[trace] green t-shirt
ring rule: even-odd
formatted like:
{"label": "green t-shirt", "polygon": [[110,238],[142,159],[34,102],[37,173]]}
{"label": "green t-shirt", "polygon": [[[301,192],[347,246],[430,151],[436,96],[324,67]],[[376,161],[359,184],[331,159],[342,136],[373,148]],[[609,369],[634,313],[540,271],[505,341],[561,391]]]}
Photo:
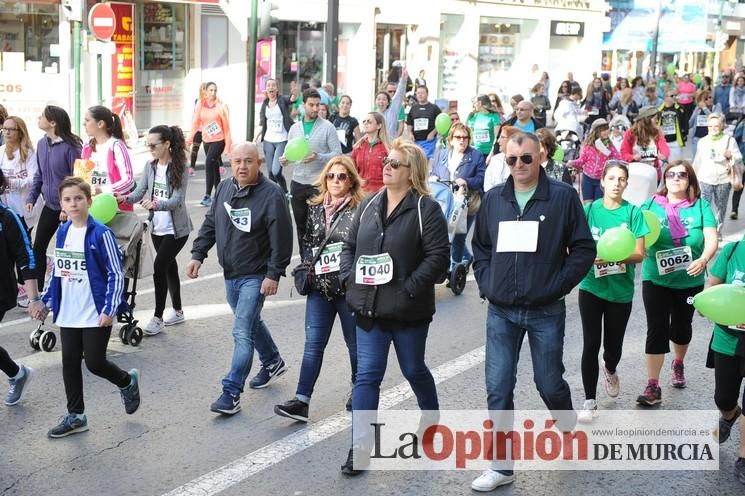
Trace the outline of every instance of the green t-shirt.
{"label": "green t-shirt", "polygon": [[399,108],[398,122],[402,122],[406,120],[406,113],[403,105]]}
{"label": "green t-shirt", "polygon": [[531,199],[537,188],[537,184],[535,187],[527,191],[521,192],[516,190],[514,191],[516,199],[519,205],[521,213],[523,212],[527,203]]}
{"label": "green t-shirt", "polygon": [[485,114],[481,112],[477,112],[468,119],[467,124],[472,132],[472,146],[482,153],[486,155],[490,153],[495,139],[494,131],[494,127],[501,124],[501,120],[499,114],[495,113],[489,113]]}
{"label": "green t-shirt", "polygon": [[[633,300],[635,264],[621,264],[620,266],[614,265],[592,266],[589,272],[581,282],[579,288],[607,301],[618,303],[629,303]],[[619,208],[609,210],[603,204],[602,198],[584,206],[585,212],[593,239],[597,242],[606,230],[616,227],[626,227],[634,234],[635,238],[640,238],[649,232],[641,210],[624,200]],[[625,270],[625,272],[613,273],[618,270]]]}
{"label": "green t-shirt", "polygon": [[[682,270],[675,270],[664,275],[659,275],[657,253],[677,248],[672,241],[665,209],[653,201],[653,199],[649,199],[641,206],[642,210],[648,210],[658,217],[662,227],[660,235],[655,244],[648,248],[642,266],[642,280],[651,282],[660,286],[677,289],[683,289],[704,285],[705,273],[693,278],[687,274],[685,269],[694,260],[700,258],[704,248],[703,227],[716,227],[717,223],[709,204],[705,199],[698,199],[695,204],[688,208],[680,209],[680,217],[683,224],[688,229],[688,235],[681,240],[681,248],[690,247],[690,259]],[[661,255],[660,266],[668,266],[678,257],[686,258],[679,249],[677,253],[670,251]]]}
{"label": "green t-shirt", "polygon": [[293,105],[293,110],[298,110],[298,112],[295,118],[295,121],[298,122],[303,119],[305,111],[303,103],[303,100],[301,95],[299,95]]}
{"label": "green t-shirt", "polygon": [[[723,280],[728,284],[732,284],[738,286],[745,286],[745,243],[739,242],[730,243],[723,247],[714,264],[710,271],[711,275]],[[717,324],[715,324],[713,338],[711,345],[711,350],[734,357],[739,337],[730,334],[723,329]]]}
{"label": "green t-shirt", "polygon": [[305,138],[308,139],[310,136],[310,134],[315,123],[315,120],[309,121],[303,120],[303,125]]}

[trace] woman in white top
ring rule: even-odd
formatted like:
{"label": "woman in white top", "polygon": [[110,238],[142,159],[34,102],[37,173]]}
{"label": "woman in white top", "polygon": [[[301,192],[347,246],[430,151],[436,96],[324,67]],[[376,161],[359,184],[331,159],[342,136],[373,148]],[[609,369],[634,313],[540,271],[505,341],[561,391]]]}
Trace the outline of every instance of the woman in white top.
{"label": "woman in white top", "polygon": [[260,129],[257,135],[256,143],[261,142],[263,150],[266,167],[268,171],[269,178],[280,186],[285,193],[287,193],[287,185],[279,159],[283,155],[288,139],[288,132],[293,123],[291,114],[293,103],[290,98],[279,94],[278,83],[274,78],[266,81],[265,99],[260,110]]}
{"label": "woman in white top", "polygon": [[730,169],[736,161],[742,161],[742,156],[738,148],[736,140],[730,136],[723,133],[725,121],[724,116],[720,113],[711,113],[707,120],[708,134],[700,139],[698,143],[693,165],[701,187],[701,197],[710,203],[717,222],[717,230],[721,232],[731,187],[729,176]]}
{"label": "woman in white top", "polygon": [[[510,170],[504,159],[504,151],[490,157],[486,170],[484,178],[484,193],[496,186],[505,182],[510,175]],[[504,150],[508,140],[513,135],[522,131],[514,126],[503,126],[500,135],[498,139],[500,150]]]}
{"label": "woman in white top", "polygon": [[3,123],[2,130],[5,141],[0,148],[0,166],[6,179],[6,189],[1,201],[20,217],[29,233],[34,226],[38,211],[37,207],[29,211],[25,208],[26,200],[33,184],[33,180],[38,168],[35,152],[25,123],[20,117],[10,116]]}

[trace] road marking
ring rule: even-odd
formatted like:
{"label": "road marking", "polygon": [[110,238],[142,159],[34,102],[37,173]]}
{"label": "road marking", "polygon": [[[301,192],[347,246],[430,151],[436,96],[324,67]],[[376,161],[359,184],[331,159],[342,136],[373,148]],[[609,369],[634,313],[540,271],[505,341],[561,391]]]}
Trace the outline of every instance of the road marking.
{"label": "road marking", "polygon": [[[215,495],[286,459],[303,451],[343,431],[351,426],[351,416],[344,410],[284,437],[228,464],[189,482],[165,494],[164,496],[208,496]],[[483,363],[485,356],[485,347],[482,346],[445,363],[431,371],[437,384],[454,377]],[[383,392],[380,397],[379,409],[389,409],[412,397],[413,393],[407,381]]]}

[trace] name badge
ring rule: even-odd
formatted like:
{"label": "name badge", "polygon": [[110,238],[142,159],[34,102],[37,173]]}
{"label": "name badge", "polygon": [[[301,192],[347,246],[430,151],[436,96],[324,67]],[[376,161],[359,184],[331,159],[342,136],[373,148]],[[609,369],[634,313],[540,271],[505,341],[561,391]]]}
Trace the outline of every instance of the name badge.
{"label": "name badge", "polygon": [[429,119],[427,118],[417,118],[413,120],[414,126],[414,131],[424,131],[428,129],[429,127]]}
{"label": "name badge", "polygon": [[676,271],[686,270],[693,260],[690,246],[686,246],[660,251],[656,253],[656,262],[659,275],[662,276],[669,274]]}
{"label": "name badge", "polygon": [[251,231],[251,212],[249,208],[234,209],[225,201],[224,206],[234,227],[243,232],[250,233]]}
{"label": "name badge", "polygon": [[282,130],[282,120],[276,119],[269,119],[267,122],[267,130],[270,132],[281,132]]}
{"label": "name badge", "polygon": [[206,126],[205,125],[204,132],[208,135],[206,136],[212,137],[217,136],[220,132],[221,134],[221,128],[219,124],[215,121],[213,121]]}
{"label": "name badge", "polygon": [[365,285],[380,285],[385,284],[391,281],[393,276],[393,270],[392,257],[387,253],[379,255],[363,255],[358,258],[356,265],[356,272],[355,283]]}
{"label": "name badge", "polygon": [[153,186],[153,199],[168,199],[168,192],[166,183],[155,182]]}
{"label": "name badge", "polygon": [[619,274],[625,274],[627,271],[626,264],[615,262],[608,262],[600,264],[594,264],[594,274],[595,278],[599,278]]}
{"label": "name badge", "polygon": [[478,129],[473,132],[474,143],[488,143],[490,140],[490,134],[488,129]]}
{"label": "name badge", "polygon": [[67,279],[70,281],[81,280],[87,277],[87,269],[84,252],[80,251],[67,250],[55,248],[55,257],[54,276]]}
{"label": "name badge", "polygon": [[503,221],[499,223],[499,232],[496,250],[497,253],[510,252],[529,252],[533,253],[537,251],[538,231],[539,225],[539,221]]}
{"label": "name badge", "polygon": [[327,274],[340,271],[340,257],[343,246],[343,241],[326,245],[318,258],[314,268],[315,274]]}

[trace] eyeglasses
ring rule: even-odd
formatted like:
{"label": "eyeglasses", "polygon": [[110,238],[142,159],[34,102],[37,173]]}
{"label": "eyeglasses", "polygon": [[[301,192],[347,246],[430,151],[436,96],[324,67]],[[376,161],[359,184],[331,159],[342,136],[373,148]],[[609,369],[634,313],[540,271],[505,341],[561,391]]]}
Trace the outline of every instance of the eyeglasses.
{"label": "eyeglasses", "polygon": [[469,136],[467,135],[453,135],[453,139],[458,140],[469,140]]}
{"label": "eyeglasses", "polygon": [[1,132],[8,133],[17,132],[18,130],[18,128],[7,128],[3,127],[1,130],[3,131]]}
{"label": "eyeglasses", "polygon": [[519,107],[515,110],[520,111],[529,111],[532,109],[526,108],[519,108]]}
{"label": "eyeglasses", "polygon": [[670,171],[665,174],[665,177],[669,179],[673,179],[677,177],[679,179],[688,179],[688,172],[686,171]]}
{"label": "eyeglasses", "polygon": [[375,122],[375,120],[373,119],[365,119],[361,122],[364,124],[371,124]]}
{"label": "eyeglasses", "polygon": [[532,164],[533,160],[533,156],[529,154],[525,154],[518,156],[509,156],[505,157],[505,162],[511,167],[517,164],[518,157],[523,164],[528,165]]}
{"label": "eyeglasses", "polygon": [[160,142],[156,143],[147,143],[146,145],[151,151],[155,149],[158,145],[162,144],[164,142]]}
{"label": "eyeglasses", "polygon": [[408,164],[403,163],[396,159],[388,158],[390,157],[386,157],[384,158],[383,158],[382,162],[384,166],[388,165],[389,166],[393,169],[395,170],[402,166],[405,167],[409,168],[411,166]]}
{"label": "eyeglasses", "polygon": [[349,178],[349,174],[343,172],[339,173],[329,172],[325,175],[328,180],[334,180],[334,178],[338,179],[341,183],[345,181]]}

